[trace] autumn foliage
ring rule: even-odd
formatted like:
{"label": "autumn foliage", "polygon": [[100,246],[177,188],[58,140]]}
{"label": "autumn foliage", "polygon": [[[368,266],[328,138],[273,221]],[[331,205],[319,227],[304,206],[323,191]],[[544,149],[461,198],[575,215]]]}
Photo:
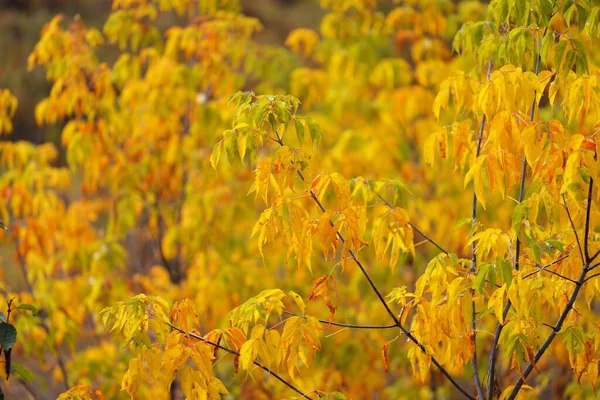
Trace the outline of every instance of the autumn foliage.
{"label": "autumn foliage", "polygon": [[[42,68],[53,88],[34,110],[39,126],[61,125],[61,146],[5,140],[0,141],[0,218],[5,226],[2,257],[9,270],[0,285],[4,303],[0,332],[7,389],[35,398],[45,393],[62,399],[375,398],[594,398],[597,392],[600,334],[599,180],[600,84],[600,2],[596,0],[548,0],[432,1],[320,0],[325,13],[317,30],[293,29],[282,48],[255,40],[261,21],[243,15],[237,0],[113,0],[112,13],[101,29],[89,27],[78,17],[57,16],[47,24],[29,58],[29,69]],[[8,90],[0,90],[0,134],[10,134],[17,101]]]}

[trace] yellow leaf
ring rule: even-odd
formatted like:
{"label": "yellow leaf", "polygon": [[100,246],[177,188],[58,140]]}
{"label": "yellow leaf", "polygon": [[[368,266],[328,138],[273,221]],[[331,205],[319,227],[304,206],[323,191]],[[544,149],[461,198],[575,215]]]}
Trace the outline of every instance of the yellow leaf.
{"label": "yellow leaf", "polygon": [[488,155],[482,155],[477,157],[465,177],[464,182],[465,188],[472,179],[474,182],[474,190],[479,201],[485,210],[486,207],[486,198],[485,179],[483,171],[483,165]]}
{"label": "yellow leaf", "polygon": [[500,288],[495,290],[488,302],[488,308],[493,311],[497,318],[500,324],[504,324],[503,311],[505,303],[504,299],[506,292],[506,283]]}
{"label": "yellow leaf", "polygon": [[383,363],[384,363],[384,368],[386,372],[389,372],[388,355],[388,350],[390,342],[385,342],[383,346],[381,351]]}
{"label": "yellow leaf", "polygon": [[306,307],[304,302],[300,295],[294,292],[295,291],[291,291],[290,290],[289,295],[294,301],[300,310],[302,315],[306,314],[305,313],[305,309]]}
{"label": "yellow leaf", "polygon": [[285,45],[291,48],[295,53],[300,54],[305,57],[309,57],[313,53],[314,49],[317,44],[319,40],[317,33],[312,30],[304,28],[299,28],[292,31],[288,36],[285,42]]}
{"label": "yellow leaf", "polygon": [[138,358],[132,358],[129,362],[129,367],[122,380],[122,390],[125,390],[131,397],[136,397],[139,389],[140,383],[141,371],[142,365],[142,361]]}

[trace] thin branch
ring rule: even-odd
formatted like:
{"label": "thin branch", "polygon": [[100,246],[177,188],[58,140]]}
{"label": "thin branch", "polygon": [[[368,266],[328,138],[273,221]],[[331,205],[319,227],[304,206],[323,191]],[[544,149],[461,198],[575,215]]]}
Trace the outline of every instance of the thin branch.
{"label": "thin branch", "polygon": [[[409,340],[413,342],[426,355],[427,351],[424,345],[404,327],[398,318],[390,308],[383,296],[375,284],[364,266],[357,257],[354,251],[351,248],[349,251],[350,257],[358,267],[376,295],[388,314],[389,314],[395,324]],[[433,356],[428,354],[432,362],[439,370],[451,383],[459,391],[467,398],[471,400],[475,400],[477,399],[467,392]],[[311,188],[309,192],[310,196],[322,212],[326,212],[325,208],[316,195],[314,191]],[[337,236],[343,244],[345,242],[345,238],[338,230]],[[300,178],[304,182],[306,182],[305,177],[299,169],[297,172]],[[277,133],[277,142],[282,146],[284,146],[283,142]]]}
{"label": "thin branch", "polygon": [[[330,321],[324,320],[319,319],[318,321],[323,324],[335,326],[352,329],[371,329],[375,330],[388,329],[393,329],[398,328],[396,324],[388,325],[362,325],[348,324]],[[298,317],[302,318],[306,318],[306,317],[289,311],[283,310],[284,313],[289,315]]]}
{"label": "thin branch", "polygon": [[590,257],[590,262],[595,260],[600,254],[600,249],[596,251],[593,256]]}
{"label": "thin branch", "polygon": [[564,206],[573,231],[576,239],[581,258],[583,262],[587,262],[588,261],[584,255],[579,237],[574,222],[570,213],[570,211],[567,204],[565,195],[563,194],[562,196],[564,204]]}
{"label": "thin branch", "polygon": [[[586,280],[586,274],[590,271],[589,264],[591,257],[589,257],[588,248],[589,234],[590,218],[592,203],[592,197],[594,181],[590,178],[588,193],[586,210],[585,233],[583,244],[584,249],[585,259],[581,273],[575,285],[573,292],[570,297],[568,302],[559,317],[551,332],[536,353],[534,358],[534,362],[528,364],[523,373],[515,385],[507,400],[514,400],[518,394],[522,386],[534,367],[534,366],[544,354],[551,344],[560,330],[561,330],[569,312],[573,309],[575,302],[582,287]],[[596,158],[597,154],[593,157]]]}
{"label": "thin branch", "polygon": [[[411,222],[409,220],[408,225],[418,233],[425,239],[440,250],[442,252],[447,255],[449,255],[449,252],[447,251],[439,244],[415,225]],[[387,207],[393,210],[395,207],[380,194],[376,191],[375,193]]]}
{"label": "thin branch", "polygon": [[585,283],[590,280],[598,276],[600,276],[600,273],[596,273],[596,274],[591,275],[587,277],[586,278],[583,283]]}
{"label": "thin branch", "polygon": [[539,269],[530,273],[525,275],[522,279],[526,279],[540,272],[545,270],[551,266],[556,264],[565,259],[569,257],[568,254],[567,256],[563,256],[559,258],[544,266],[539,266]]}
{"label": "thin branch", "polygon": [[[476,304],[474,299],[475,289],[471,288],[470,292],[472,297],[471,306],[471,312],[472,316],[471,321],[471,328],[473,335],[474,350],[471,360],[474,381],[477,391],[479,399],[484,400],[485,397],[478,369],[477,348],[476,338],[477,334],[477,328],[476,324],[477,318]],[[481,119],[477,140],[476,153],[476,158],[480,156],[481,152],[483,138],[486,122],[486,114],[484,113]],[[477,218],[477,201],[478,201],[476,192],[473,190],[471,214],[471,224],[472,228],[475,226]],[[470,274],[475,274],[477,267],[476,245],[474,241],[471,244],[472,256],[471,263]],[[486,78],[488,82],[491,76],[492,64],[492,60],[489,59]]]}
{"label": "thin branch", "polygon": [[18,383],[31,395],[33,399],[38,400],[46,400],[46,397],[36,392],[28,381],[21,377],[20,376],[17,380]]}
{"label": "thin branch", "polygon": [[562,275],[552,270],[546,269],[541,269],[540,271],[548,272],[549,273],[559,277],[568,281],[572,283],[577,284],[577,281]]}
{"label": "thin branch", "polygon": [[[588,267],[592,260],[593,262],[593,258],[589,255],[589,235],[591,216],[592,199],[593,185],[593,180],[594,179],[590,178],[590,182],[588,190],[587,202],[585,222],[584,235],[584,241],[583,245],[585,257],[585,262]],[[595,153],[594,158],[596,161],[597,157],[597,153]]]}
{"label": "thin branch", "polygon": [[[217,343],[208,340],[200,336],[186,331],[168,322],[164,323],[169,326],[173,329],[181,333],[194,338],[201,341],[214,347],[225,351],[231,354],[239,357],[240,353],[227,348]],[[268,373],[292,390],[297,393],[303,398],[313,400],[308,395],[273,371],[257,361],[253,361],[254,364]]]}
{"label": "thin branch", "polygon": [[594,269],[599,266],[600,266],[600,262],[596,262],[598,263],[595,263],[589,266],[588,270],[590,270],[590,271]]}

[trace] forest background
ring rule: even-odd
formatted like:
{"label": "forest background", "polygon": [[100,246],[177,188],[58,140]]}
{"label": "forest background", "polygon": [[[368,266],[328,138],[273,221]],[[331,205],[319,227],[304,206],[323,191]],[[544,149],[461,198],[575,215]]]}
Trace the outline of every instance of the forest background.
{"label": "forest background", "polygon": [[599,70],[600,0],[495,0],[491,1],[403,0],[240,1],[230,0],[115,0],[111,3],[86,1],[4,2],[0,10],[0,162],[1,280],[0,347],[7,398],[113,399],[324,398],[479,398],[596,398],[600,352],[600,236],[597,232],[600,168],[597,161],[600,101]]}

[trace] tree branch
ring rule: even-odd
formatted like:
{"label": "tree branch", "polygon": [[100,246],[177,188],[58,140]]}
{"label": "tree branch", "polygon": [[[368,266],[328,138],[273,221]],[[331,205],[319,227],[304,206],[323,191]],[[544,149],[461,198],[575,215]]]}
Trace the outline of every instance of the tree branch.
{"label": "tree branch", "polygon": [[565,195],[563,194],[562,196],[564,204],[564,206],[573,231],[575,236],[578,247],[582,261],[585,263],[585,262],[589,262],[588,257],[584,256],[584,252],[583,252],[580,240],[574,223],[567,204]]}
{"label": "tree branch", "polygon": [[559,277],[568,281],[572,283],[577,284],[577,281],[562,275],[554,271],[546,269],[540,269],[540,271],[548,272],[549,273]]}
{"label": "tree branch", "polygon": [[591,258],[588,252],[589,231],[592,202],[593,184],[593,178],[590,178],[587,200],[585,227],[585,234],[583,243],[585,259],[583,263],[582,270],[567,304],[561,313],[551,332],[536,353],[534,358],[534,362],[528,364],[523,373],[515,385],[507,400],[514,400],[519,392],[526,379],[534,368],[533,365],[538,362],[553,341],[560,330],[561,330],[569,312],[573,309],[574,304],[582,287],[586,280],[586,276],[590,269],[590,264]]}
{"label": "tree branch", "polygon": [[[354,251],[351,248],[349,251],[350,257],[358,267],[385,309],[392,319],[394,323],[410,341],[417,345],[424,354],[427,354],[425,346],[403,326],[399,319],[390,308],[383,296],[375,284],[364,266],[357,257]],[[432,355],[429,355],[431,361],[452,384],[457,389],[467,398],[471,400],[476,400],[476,398],[469,394]],[[314,191],[310,188],[309,192],[310,196],[322,212],[326,212],[325,208],[316,195]],[[339,232],[337,232],[337,236],[342,243],[345,243],[345,237]],[[282,139],[276,132],[277,138],[277,142],[280,146],[284,146]],[[305,177],[299,169],[297,172],[300,178],[304,182],[306,182]]]}
{"label": "tree branch", "polygon": [[[186,331],[168,322],[164,323],[169,326],[173,329],[181,333],[194,338],[212,346],[219,349],[226,351],[226,352],[239,357],[240,353],[236,352],[218,344],[208,340],[200,336]],[[253,361],[254,364],[268,373],[292,390],[297,393],[303,398],[313,400],[308,395],[273,371],[257,361]]]}
{"label": "tree branch", "polygon": [[[586,267],[589,267],[589,265],[593,260],[589,253],[589,235],[591,216],[592,193],[593,191],[593,180],[594,179],[590,178],[590,182],[588,190],[587,202],[585,222],[584,233],[584,241],[583,245],[585,258]],[[597,157],[597,153],[595,153],[594,158],[596,161]]]}
{"label": "tree branch", "polygon": [[587,277],[586,278],[583,283],[585,283],[590,280],[598,276],[600,276],[600,273],[596,273],[596,274],[591,275]]}
{"label": "tree branch", "polygon": [[[398,328],[396,324],[388,325],[362,325],[348,324],[330,321],[324,320],[318,320],[321,324],[336,326],[344,328],[355,329],[371,329],[376,330],[389,329],[393,329]],[[285,314],[302,318],[306,318],[306,317],[286,310],[282,310]]]}
{"label": "tree branch", "polygon": [[559,258],[544,266],[538,266],[539,269],[530,273],[525,275],[522,279],[526,279],[542,271],[544,271],[549,267],[556,264],[565,259],[569,257],[567,256],[563,256]]}

